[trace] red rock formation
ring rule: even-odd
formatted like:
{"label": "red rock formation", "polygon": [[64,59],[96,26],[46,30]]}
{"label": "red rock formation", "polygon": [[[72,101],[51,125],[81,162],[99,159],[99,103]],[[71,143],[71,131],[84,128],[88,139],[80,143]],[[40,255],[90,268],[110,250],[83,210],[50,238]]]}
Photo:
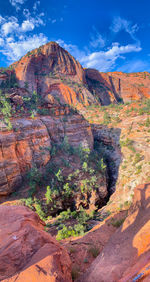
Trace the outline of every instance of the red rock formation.
{"label": "red rock formation", "polygon": [[[149,219],[150,217],[150,184],[146,184],[137,187],[135,191],[134,201],[133,205],[130,210],[128,216],[121,227],[117,230],[111,238],[108,243],[104,248],[102,252],[96,259],[91,266],[87,272],[79,281],[93,282],[106,281],[114,282],[118,281],[123,282],[132,281],[139,273],[143,268],[146,273],[146,267],[150,266],[149,260],[150,256],[150,235],[149,237],[150,223]],[[150,280],[150,276],[147,271],[149,278]],[[141,280],[144,281],[150,281],[148,280]]]}
{"label": "red rock formation", "polygon": [[44,232],[43,222],[39,219],[38,215],[33,212],[27,208],[22,206],[0,206],[0,227],[0,280],[7,281],[42,281],[61,281],[67,282],[72,281],[71,276],[71,264],[70,259],[67,253],[64,248],[59,245],[48,233]]}
{"label": "red rock formation", "polygon": [[31,92],[35,91],[42,96],[53,93],[55,98],[56,94],[56,90],[59,94],[58,95],[62,103],[66,103],[75,105],[80,102],[88,104],[88,101],[94,103],[94,99],[90,92],[85,88],[85,74],[83,69],[79,62],[74,59],[67,51],[62,48],[55,42],[51,42],[39,48],[27,53],[24,57],[17,62],[12,65],[16,74],[16,77],[21,87],[25,87]]}
{"label": "red rock formation", "polygon": [[131,74],[119,72],[115,72],[101,73],[98,71],[94,69],[86,69],[85,71],[87,82],[91,91],[95,92],[98,96],[102,105],[106,105],[112,102],[116,103],[118,101],[122,98],[124,102],[126,102],[134,100],[138,100],[145,97],[146,98],[150,98],[150,75],[148,72],[138,73],[131,73]]}
{"label": "red rock formation", "polygon": [[79,62],[74,59],[69,53],[54,42],[51,42],[30,52],[29,52],[17,62],[11,66],[12,70],[9,70],[0,72],[0,84],[8,79],[12,74],[16,74],[17,81],[21,88],[26,88],[31,94],[34,90],[43,98],[47,98],[47,94],[55,98],[60,99],[61,103],[67,103],[71,105],[76,106],[81,103],[87,105],[97,103],[97,97],[99,98],[99,102],[103,105],[107,105],[111,103],[116,103],[122,101],[127,102],[133,100],[138,100],[144,97],[150,98],[150,74],[147,72],[126,74],[128,73],[116,72],[101,73],[94,69],[83,69]]}
{"label": "red rock formation", "polygon": [[37,165],[37,167],[41,167],[46,165],[50,159],[50,153],[45,148],[51,148],[51,142],[61,142],[66,135],[68,138],[68,142],[74,146],[78,147],[80,143],[81,144],[92,149],[93,145],[93,138],[90,126],[88,124],[79,114],[67,116],[65,122],[62,116],[54,117],[49,116],[38,118],[33,119],[29,118],[16,119],[11,121],[13,127],[13,131],[7,131],[6,127],[3,128],[0,135],[0,164],[1,162],[0,171],[0,195],[6,195],[10,193],[15,189],[21,184],[22,177],[27,170],[32,167],[33,163]]}
{"label": "red rock formation", "polygon": [[[65,85],[61,83],[56,83],[58,84],[54,84],[50,85],[47,91],[48,94],[46,95],[47,101],[51,100],[51,97],[53,97],[53,103],[57,102],[55,101],[62,103],[60,104],[77,105],[79,102],[79,100],[76,92],[71,88],[66,85]],[[82,96],[82,93],[81,94]]]}

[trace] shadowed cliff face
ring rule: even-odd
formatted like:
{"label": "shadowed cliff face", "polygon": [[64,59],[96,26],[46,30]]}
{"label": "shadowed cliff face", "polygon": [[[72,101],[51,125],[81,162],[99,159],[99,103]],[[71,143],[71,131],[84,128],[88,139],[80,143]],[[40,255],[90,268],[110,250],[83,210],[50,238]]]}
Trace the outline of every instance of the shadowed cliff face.
{"label": "shadowed cliff face", "polygon": [[102,106],[103,105],[108,105],[111,103],[117,103],[122,101],[125,102],[129,102],[135,100],[139,100],[142,98],[150,98],[150,75],[148,72],[138,73],[131,73],[131,74],[119,72],[115,72],[101,73],[98,71],[94,69],[86,69],[85,72],[86,78],[90,91],[97,95]]}

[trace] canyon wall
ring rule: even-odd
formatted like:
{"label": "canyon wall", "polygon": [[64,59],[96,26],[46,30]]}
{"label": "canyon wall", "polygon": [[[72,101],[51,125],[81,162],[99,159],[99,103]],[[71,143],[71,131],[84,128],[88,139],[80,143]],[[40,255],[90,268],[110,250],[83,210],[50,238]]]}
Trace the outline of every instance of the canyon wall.
{"label": "canyon wall", "polygon": [[84,147],[89,147],[91,150],[93,146],[93,138],[91,129],[87,122],[80,115],[76,114],[77,115],[71,115],[67,117],[60,116],[54,117],[46,116],[38,117],[34,119],[28,118],[18,118],[11,121],[14,130],[8,131],[5,125],[1,123],[0,146],[0,195],[6,195],[17,189],[17,187],[21,185],[22,180],[22,176],[35,164],[39,168],[45,166],[50,160],[50,149],[48,152],[47,148],[51,149],[52,143],[61,143],[66,135],[68,141],[71,145],[76,147],[80,145]]}

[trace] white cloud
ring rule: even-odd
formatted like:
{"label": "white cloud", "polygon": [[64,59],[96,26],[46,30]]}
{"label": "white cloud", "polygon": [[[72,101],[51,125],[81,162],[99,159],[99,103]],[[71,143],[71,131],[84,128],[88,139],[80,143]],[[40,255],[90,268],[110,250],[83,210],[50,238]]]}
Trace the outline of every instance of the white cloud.
{"label": "white cloud", "polygon": [[84,57],[80,60],[82,64],[86,67],[91,68],[95,68],[103,72],[111,70],[115,65],[118,58],[125,58],[121,55],[133,52],[137,52],[141,51],[141,47],[139,47],[135,45],[130,44],[125,46],[120,46],[119,43],[114,43],[116,44],[113,44],[111,48],[110,48],[106,51],[101,51],[92,53],[87,56]]}
{"label": "white cloud", "polygon": [[14,37],[12,36],[8,37],[7,36],[6,41],[7,43],[14,42]]}
{"label": "white cloud", "polygon": [[8,60],[12,62],[19,59],[20,57],[24,55],[29,51],[39,47],[40,46],[47,43],[48,41],[47,37],[43,34],[42,33],[38,35],[34,35],[29,37],[25,37],[21,40],[8,42],[3,51],[1,51],[3,54],[7,56]]}
{"label": "white cloud", "polygon": [[16,9],[16,11],[20,10],[20,5],[21,7],[22,3],[23,5],[26,0],[9,0],[9,1],[13,7],[14,6]]}
{"label": "white cloud", "polygon": [[95,27],[93,27],[93,32],[90,37],[91,38],[90,41],[90,46],[94,48],[99,48],[97,47],[102,48],[105,46],[105,40],[103,36],[99,33]]}
{"label": "white cloud", "polygon": [[111,26],[110,27],[111,31],[114,31],[112,32],[117,33],[123,30],[129,34],[133,40],[138,41],[139,43],[139,41],[136,37],[135,33],[137,32],[139,28],[137,24],[134,24],[134,25],[129,21],[118,16],[116,17],[115,17]]}
{"label": "white cloud", "polygon": [[32,21],[26,20],[22,23],[21,28],[23,32],[24,30],[24,32],[33,30],[35,27],[34,23]]}
{"label": "white cloud", "polygon": [[17,29],[18,31],[19,25],[15,19],[13,21],[9,21],[4,23],[1,28],[2,33],[6,36],[11,33],[16,31]]}
{"label": "white cloud", "polygon": [[29,17],[31,14],[29,10],[30,9],[25,9],[23,10],[23,14],[26,18],[30,18]]}
{"label": "white cloud", "polygon": [[34,28],[39,26],[41,25],[45,25],[45,24],[42,18],[44,15],[45,14],[41,13],[34,18],[30,16],[29,15],[28,19],[24,20],[20,26],[16,17],[10,17],[3,20],[3,24],[1,26],[1,34],[4,36],[8,36],[10,34],[15,33],[16,35],[30,31],[34,30]]}
{"label": "white cloud", "polygon": [[129,44],[124,46],[120,46],[119,43],[113,43],[111,47],[107,50],[105,51],[93,52],[89,52],[86,56],[86,51],[82,51],[75,45],[70,44],[66,44],[63,40],[59,39],[57,42],[64,48],[72,54],[75,58],[79,60],[79,61],[84,67],[91,68],[95,68],[103,72],[110,71],[116,64],[117,59],[119,58],[124,59],[123,55],[133,52],[140,52],[142,48],[135,44]]}
{"label": "white cloud", "polygon": [[[14,16],[9,17],[7,16],[3,18],[0,14],[0,44],[1,48],[0,52],[7,57],[8,61],[13,62],[11,61],[17,60],[27,52],[44,44],[48,41],[47,37],[43,34],[42,33],[38,35],[37,34],[33,34],[33,30],[34,30],[40,26],[44,26],[45,24],[44,19],[43,21],[44,13],[37,14],[33,17],[29,10],[24,8],[23,12],[23,16],[26,18],[20,23],[20,22],[17,17],[12,17]],[[17,3],[23,4],[24,0],[20,0],[16,1],[11,1],[12,5],[16,5],[14,4]]]}
{"label": "white cloud", "polygon": [[3,38],[0,38],[0,46],[3,46],[4,45],[4,41]]}

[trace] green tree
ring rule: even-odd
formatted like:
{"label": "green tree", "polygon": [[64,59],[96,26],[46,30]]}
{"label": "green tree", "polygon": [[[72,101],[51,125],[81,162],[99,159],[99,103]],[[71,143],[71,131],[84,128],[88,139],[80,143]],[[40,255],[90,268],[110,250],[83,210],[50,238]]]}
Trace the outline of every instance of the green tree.
{"label": "green tree", "polygon": [[5,96],[1,96],[1,91],[0,93],[0,110],[3,116],[3,120],[7,126],[8,129],[12,129],[12,125],[10,121],[11,113],[11,105],[7,99],[6,100]]}

